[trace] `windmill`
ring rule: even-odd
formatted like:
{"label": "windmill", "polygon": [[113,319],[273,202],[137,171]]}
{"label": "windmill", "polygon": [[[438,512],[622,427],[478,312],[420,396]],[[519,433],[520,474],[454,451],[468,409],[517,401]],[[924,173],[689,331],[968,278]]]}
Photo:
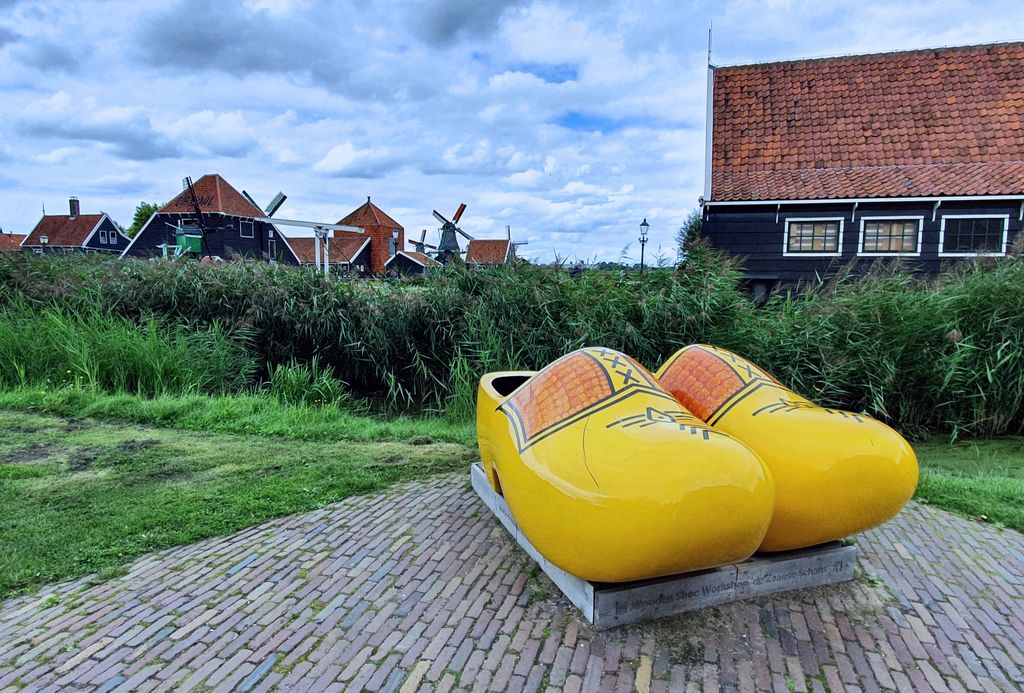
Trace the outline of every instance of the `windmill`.
{"label": "windmill", "polygon": [[453,257],[459,257],[461,253],[457,236],[461,235],[470,242],[475,239],[457,226],[466,208],[466,204],[461,202],[451,222],[434,209],[433,216],[442,223],[441,238],[437,250],[436,259],[441,262],[447,262]]}
{"label": "windmill", "polygon": [[[206,243],[206,236],[234,228],[229,221],[216,221],[213,216],[203,211],[200,200],[193,184],[191,177],[185,177],[183,181],[183,187],[188,193],[188,201],[193,209],[193,218],[183,218],[175,229],[176,256],[191,252],[199,254],[209,250]],[[166,255],[168,249],[165,244],[164,251]]]}
{"label": "windmill", "polygon": [[427,254],[426,249],[430,249],[437,252],[437,246],[431,245],[425,243],[425,237],[427,233],[427,229],[422,229],[419,241],[412,241],[415,252],[426,255]]}

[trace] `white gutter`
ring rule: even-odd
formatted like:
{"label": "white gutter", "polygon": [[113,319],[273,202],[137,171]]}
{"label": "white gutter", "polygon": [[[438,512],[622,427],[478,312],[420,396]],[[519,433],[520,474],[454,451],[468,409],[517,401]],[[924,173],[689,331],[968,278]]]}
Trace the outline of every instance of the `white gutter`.
{"label": "white gutter", "polygon": [[714,83],[714,75],[715,67],[709,63],[707,68],[706,111],[705,154],[704,185],[704,199],[708,201],[711,197],[712,163],[712,157],[713,113]]}
{"label": "white gutter", "polygon": [[896,202],[934,202],[940,200],[946,202],[971,201],[1013,201],[1024,200],[1024,193],[1015,195],[945,196],[900,197],[859,198],[809,199],[757,200],[717,201],[706,201],[704,206],[757,205],[813,204],[887,203]]}

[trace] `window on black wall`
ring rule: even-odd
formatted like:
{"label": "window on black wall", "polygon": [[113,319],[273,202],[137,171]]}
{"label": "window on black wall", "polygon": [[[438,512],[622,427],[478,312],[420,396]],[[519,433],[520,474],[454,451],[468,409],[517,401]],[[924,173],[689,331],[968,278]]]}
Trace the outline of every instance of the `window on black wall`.
{"label": "window on black wall", "polygon": [[810,220],[788,220],[787,228],[786,253],[791,254],[838,254],[841,223],[839,219],[821,220],[812,219]]}
{"label": "window on black wall", "polygon": [[941,252],[952,254],[999,254],[1003,253],[1007,221],[1007,217],[943,217]]}
{"label": "window on black wall", "polygon": [[920,220],[871,220],[865,219],[863,229],[863,241],[862,252],[866,254],[878,253],[883,254],[911,254],[919,252],[918,246],[920,226]]}
{"label": "window on black wall", "polygon": [[240,221],[239,231],[242,238],[254,238],[254,225],[252,221],[242,220],[244,221]]}

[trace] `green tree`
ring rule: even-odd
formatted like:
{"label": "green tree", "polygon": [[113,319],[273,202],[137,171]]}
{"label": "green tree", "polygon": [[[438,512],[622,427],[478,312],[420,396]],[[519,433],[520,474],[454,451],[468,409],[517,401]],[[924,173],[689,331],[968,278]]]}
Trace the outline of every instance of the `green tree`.
{"label": "green tree", "polygon": [[124,231],[125,235],[131,238],[135,236],[138,232],[146,223],[153,214],[159,209],[160,205],[154,203],[140,202],[135,211],[132,223],[128,229]]}
{"label": "green tree", "polygon": [[676,246],[677,260],[680,262],[686,258],[689,248],[698,241],[701,235],[703,217],[702,210],[699,208],[691,211],[687,216],[683,224],[676,233]]}

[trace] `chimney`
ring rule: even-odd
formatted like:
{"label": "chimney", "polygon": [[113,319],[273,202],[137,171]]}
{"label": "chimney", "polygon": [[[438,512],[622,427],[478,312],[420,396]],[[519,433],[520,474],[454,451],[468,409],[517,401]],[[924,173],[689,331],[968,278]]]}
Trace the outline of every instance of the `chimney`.
{"label": "chimney", "polygon": [[69,199],[70,218],[73,219],[79,215],[80,211],[80,207],[78,198],[72,195]]}

